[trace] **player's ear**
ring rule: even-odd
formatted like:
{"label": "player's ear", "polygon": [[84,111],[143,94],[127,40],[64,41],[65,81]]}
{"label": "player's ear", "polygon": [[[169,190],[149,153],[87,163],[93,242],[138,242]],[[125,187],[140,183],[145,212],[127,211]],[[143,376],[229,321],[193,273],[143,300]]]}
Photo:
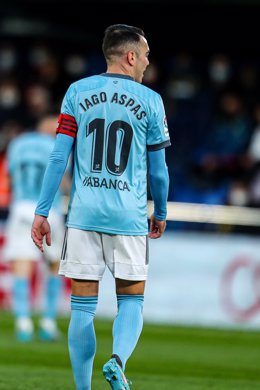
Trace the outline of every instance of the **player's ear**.
{"label": "player's ear", "polygon": [[127,60],[129,64],[129,65],[133,66],[135,62],[136,55],[134,51],[128,51],[127,54]]}

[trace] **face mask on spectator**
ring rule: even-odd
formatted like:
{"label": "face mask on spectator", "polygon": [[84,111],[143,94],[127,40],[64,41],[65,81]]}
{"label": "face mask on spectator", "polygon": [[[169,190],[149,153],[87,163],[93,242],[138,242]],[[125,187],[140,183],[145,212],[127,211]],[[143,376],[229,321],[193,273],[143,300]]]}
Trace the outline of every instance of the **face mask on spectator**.
{"label": "face mask on spectator", "polygon": [[223,83],[227,82],[230,77],[230,70],[229,65],[223,62],[213,62],[210,66],[209,70],[209,74],[212,81],[219,83]]}
{"label": "face mask on spectator", "polygon": [[5,109],[8,109],[16,107],[20,102],[20,95],[18,90],[15,86],[7,85],[2,85],[0,88],[0,106]]}

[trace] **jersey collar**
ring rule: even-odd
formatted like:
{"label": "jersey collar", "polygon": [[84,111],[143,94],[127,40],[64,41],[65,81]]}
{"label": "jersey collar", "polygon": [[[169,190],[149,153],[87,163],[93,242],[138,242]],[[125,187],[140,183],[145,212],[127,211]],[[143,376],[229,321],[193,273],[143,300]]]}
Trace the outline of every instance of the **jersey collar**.
{"label": "jersey collar", "polygon": [[126,79],[134,81],[134,78],[128,75],[121,74],[111,73],[101,73],[101,76],[110,77],[114,77]]}

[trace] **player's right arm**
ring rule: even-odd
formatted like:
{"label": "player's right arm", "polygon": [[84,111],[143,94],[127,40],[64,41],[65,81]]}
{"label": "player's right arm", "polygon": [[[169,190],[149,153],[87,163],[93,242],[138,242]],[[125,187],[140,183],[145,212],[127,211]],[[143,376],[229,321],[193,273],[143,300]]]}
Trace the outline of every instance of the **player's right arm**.
{"label": "player's right arm", "polygon": [[56,194],[60,185],[63,175],[65,171],[72,148],[75,139],[71,137],[64,134],[58,134],[55,143],[54,148],[50,156],[43,180],[40,196],[35,212],[35,214],[43,216],[48,217],[49,212]]}
{"label": "player's right arm", "polygon": [[52,203],[61,181],[67,164],[74,140],[75,139],[62,134],[58,134],[56,140],[54,148],[49,160],[44,177],[39,201],[35,212],[35,216],[31,231],[31,236],[35,244],[42,253],[43,251],[43,240],[45,239],[48,246],[51,246],[51,229],[47,219]]}
{"label": "player's right arm", "polygon": [[43,252],[43,241],[45,236],[47,245],[51,245],[51,230],[47,218],[57,191],[59,187],[68,162],[72,147],[75,139],[65,134],[58,134],[56,138],[55,145],[50,157],[49,162],[44,177],[42,185],[40,197],[35,212],[35,216],[31,232],[32,239],[38,248]]}
{"label": "player's right arm", "polygon": [[46,169],[43,181],[39,200],[35,212],[35,216],[31,231],[31,235],[34,242],[39,249],[43,252],[43,241],[45,236],[47,245],[51,245],[51,230],[47,218],[57,191],[59,187],[65,171],[69,158],[77,133],[77,124],[74,116],[73,103],[75,94],[72,85],[68,90],[63,100],[58,122],[57,134],[54,148],[51,154],[48,165]]}
{"label": "player's right arm", "polygon": [[42,253],[44,251],[43,247],[43,243],[44,237],[46,238],[46,242],[49,247],[51,244],[51,231],[49,223],[46,217],[39,215],[35,215],[34,221],[32,226],[31,235],[32,238],[35,244]]}

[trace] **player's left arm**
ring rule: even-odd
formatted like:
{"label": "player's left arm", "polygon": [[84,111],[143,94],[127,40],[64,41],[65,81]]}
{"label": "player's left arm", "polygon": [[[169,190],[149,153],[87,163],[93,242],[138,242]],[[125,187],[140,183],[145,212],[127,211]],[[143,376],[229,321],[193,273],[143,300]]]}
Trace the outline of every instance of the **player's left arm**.
{"label": "player's left arm", "polygon": [[168,170],[165,159],[165,148],[153,151],[148,151],[148,170],[150,185],[150,189],[151,193],[154,203],[154,212],[151,217],[149,238],[159,238],[163,233],[166,227],[167,205],[168,194],[169,188],[169,179]]}
{"label": "player's left arm", "polygon": [[169,186],[169,178],[168,171],[165,159],[165,148],[171,145],[165,111],[162,99],[160,95],[156,94],[153,97],[150,113],[147,137],[148,165],[148,171],[150,182],[150,188],[153,200],[154,200],[154,212],[151,217],[149,238],[160,238],[166,227],[167,202]]}

